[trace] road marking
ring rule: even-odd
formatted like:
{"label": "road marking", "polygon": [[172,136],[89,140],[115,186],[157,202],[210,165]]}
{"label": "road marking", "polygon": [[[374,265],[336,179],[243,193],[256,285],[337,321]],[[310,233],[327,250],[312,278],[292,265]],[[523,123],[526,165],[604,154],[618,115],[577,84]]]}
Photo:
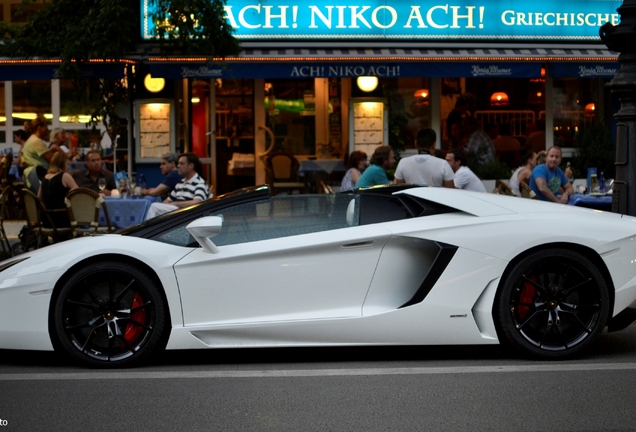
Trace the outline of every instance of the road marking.
{"label": "road marking", "polygon": [[59,373],[0,374],[0,381],[31,381],[54,380],[110,380],[123,379],[127,380],[136,379],[194,379],[231,378],[271,378],[304,377],[357,376],[416,375],[465,374],[490,373],[562,372],[591,371],[636,370],[636,363],[560,364],[552,364],[493,366],[434,367],[391,368],[333,369],[269,370],[196,371],[181,372],[169,371],[107,371]]}

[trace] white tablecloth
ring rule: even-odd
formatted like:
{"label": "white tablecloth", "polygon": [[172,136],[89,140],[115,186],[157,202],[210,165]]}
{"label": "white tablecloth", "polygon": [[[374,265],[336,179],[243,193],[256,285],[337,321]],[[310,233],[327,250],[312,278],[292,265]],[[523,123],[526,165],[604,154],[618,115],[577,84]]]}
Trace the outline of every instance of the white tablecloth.
{"label": "white tablecloth", "polygon": [[[151,204],[151,200],[143,198],[133,199],[119,199],[106,197],[105,200],[109,215],[111,225],[117,228],[123,228],[137,224],[145,220],[146,215]],[[103,210],[100,209],[99,226],[107,226]]]}
{"label": "white tablecloth", "polygon": [[340,159],[316,159],[314,160],[304,160],[300,162],[299,173],[300,176],[304,176],[306,173],[325,172],[330,175],[333,172],[346,172],[344,161]]}
{"label": "white tablecloth", "polygon": [[569,196],[568,204],[570,205],[589,208],[606,211],[611,211],[612,207],[612,195],[594,195],[578,194],[574,194]]}

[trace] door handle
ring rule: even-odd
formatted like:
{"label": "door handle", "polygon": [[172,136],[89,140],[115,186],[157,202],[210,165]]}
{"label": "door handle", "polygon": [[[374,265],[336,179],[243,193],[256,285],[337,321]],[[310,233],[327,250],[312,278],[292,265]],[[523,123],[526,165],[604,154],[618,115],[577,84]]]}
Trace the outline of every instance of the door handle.
{"label": "door handle", "polygon": [[344,244],[340,245],[340,248],[345,249],[353,249],[371,247],[374,245],[374,240],[370,240],[366,241],[363,241]]}

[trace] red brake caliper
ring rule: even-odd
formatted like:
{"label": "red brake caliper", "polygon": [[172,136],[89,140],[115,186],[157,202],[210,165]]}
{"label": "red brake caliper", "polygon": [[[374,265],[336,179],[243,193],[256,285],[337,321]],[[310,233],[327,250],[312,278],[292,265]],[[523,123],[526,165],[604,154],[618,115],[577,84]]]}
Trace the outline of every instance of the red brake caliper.
{"label": "red brake caliper", "polygon": [[[143,330],[143,328],[136,324],[129,322],[126,326],[124,334],[124,339],[129,343],[131,343],[139,337]],[[130,314],[130,318],[133,320],[141,323],[145,323],[146,317],[146,313],[145,308],[141,308]],[[136,293],[132,301],[131,310],[139,306],[143,305],[143,300],[140,294]]]}
{"label": "red brake caliper", "polygon": [[[524,284],[519,296],[519,303],[531,304],[534,302],[535,292],[536,294],[536,289],[531,283],[526,281]],[[520,304],[517,309],[518,313],[518,317],[523,320],[528,314],[530,310],[530,306]],[[533,276],[530,280],[534,281],[537,279]]]}

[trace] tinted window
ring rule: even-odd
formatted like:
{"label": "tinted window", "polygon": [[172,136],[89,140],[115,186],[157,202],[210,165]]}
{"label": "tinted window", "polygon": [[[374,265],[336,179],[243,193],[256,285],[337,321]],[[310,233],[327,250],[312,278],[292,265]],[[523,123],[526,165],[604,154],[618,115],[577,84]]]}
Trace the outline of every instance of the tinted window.
{"label": "tinted window", "polygon": [[361,194],[359,224],[362,225],[394,221],[415,217],[420,217],[456,212],[457,210],[434,202],[425,200],[405,194],[395,194],[397,195],[365,193]]}
{"label": "tinted window", "polygon": [[364,225],[405,219],[411,217],[410,213],[396,196],[390,195],[382,195],[362,194],[360,204],[360,225]]}
{"label": "tinted window", "polygon": [[[356,206],[350,205],[351,201],[356,199],[353,194],[339,194],[337,195],[303,195],[277,196],[259,201],[243,203],[216,211],[212,211],[202,216],[219,216],[223,218],[223,227],[221,233],[211,240],[218,246],[236,244],[305,234],[343,228],[356,224],[357,218],[346,214],[356,210]],[[182,246],[197,246],[196,242],[186,229],[189,221],[156,237],[155,240]]]}

